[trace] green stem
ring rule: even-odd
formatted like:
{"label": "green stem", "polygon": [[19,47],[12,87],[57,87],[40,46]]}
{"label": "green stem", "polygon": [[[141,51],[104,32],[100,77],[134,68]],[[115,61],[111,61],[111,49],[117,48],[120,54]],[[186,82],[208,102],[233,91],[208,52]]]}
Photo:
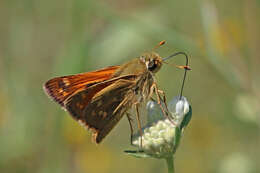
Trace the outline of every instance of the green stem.
{"label": "green stem", "polygon": [[171,157],[167,157],[166,160],[168,169],[168,173],[174,173],[175,172],[174,167],[174,160],[173,156],[169,156]]}

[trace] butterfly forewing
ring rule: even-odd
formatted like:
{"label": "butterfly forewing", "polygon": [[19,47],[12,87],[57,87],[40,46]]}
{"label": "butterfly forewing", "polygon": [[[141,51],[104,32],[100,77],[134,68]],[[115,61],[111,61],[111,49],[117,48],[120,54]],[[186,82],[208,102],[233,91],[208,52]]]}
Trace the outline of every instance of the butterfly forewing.
{"label": "butterfly forewing", "polygon": [[102,81],[104,81],[110,79],[114,73],[119,67],[120,66],[112,66],[96,71],[83,73],[75,75],[66,76],[54,78],[50,80],[45,83],[44,88],[46,92],[50,97],[61,105],[64,106],[64,101],[71,96],[76,93],[89,87]]}

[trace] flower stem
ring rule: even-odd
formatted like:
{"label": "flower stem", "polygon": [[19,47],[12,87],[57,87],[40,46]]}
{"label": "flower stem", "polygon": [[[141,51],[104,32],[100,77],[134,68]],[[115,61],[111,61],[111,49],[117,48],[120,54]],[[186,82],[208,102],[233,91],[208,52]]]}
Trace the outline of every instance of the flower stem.
{"label": "flower stem", "polygon": [[174,160],[173,156],[170,156],[166,158],[167,165],[168,169],[168,173],[174,173],[175,172],[174,167]]}

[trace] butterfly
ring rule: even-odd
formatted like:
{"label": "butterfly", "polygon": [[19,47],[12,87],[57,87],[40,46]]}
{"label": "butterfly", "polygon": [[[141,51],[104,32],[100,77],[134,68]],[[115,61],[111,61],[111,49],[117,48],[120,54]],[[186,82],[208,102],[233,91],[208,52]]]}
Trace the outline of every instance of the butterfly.
{"label": "butterfly", "polygon": [[[72,117],[82,125],[93,131],[93,139],[96,143],[100,143],[110,132],[125,114],[126,114],[130,123],[131,133],[131,138],[132,136],[133,130],[129,113],[128,113],[131,108],[135,109],[140,133],[142,133],[141,129],[139,108],[140,104],[150,99],[155,92],[158,102],[161,103],[162,99],[165,104],[165,96],[164,92],[158,89],[155,79],[155,75],[160,69],[164,61],[179,54],[185,54],[181,52],[172,55],[166,58],[162,58],[154,51],[145,53],[139,57],[135,58],[124,64],[117,66],[110,66],[99,70],[72,75],[53,78],[46,82],[43,87],[46,93],[55,101],[61,105],[64,109],[70,113]],[[187,70],[189,69],[188,64],[185,66],[177,66]],[[165,43],[165,41],[159,42],[159,46]],[[167,111],[162,107],[163,111],[167,116]]]}

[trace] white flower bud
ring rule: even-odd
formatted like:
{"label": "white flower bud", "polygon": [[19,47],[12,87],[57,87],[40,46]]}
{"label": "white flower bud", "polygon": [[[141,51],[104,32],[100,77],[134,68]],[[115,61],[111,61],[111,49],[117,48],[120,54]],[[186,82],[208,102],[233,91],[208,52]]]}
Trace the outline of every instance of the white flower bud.
{"label": "white flower bud", "polygon": [[[148,118],[148,122],[147,126],[143,131],[143,137],[137,136],[134,140],[132,144],[140,148],[146,153],[151,156],[159,158],[166,157],[173,154],[176,149],[174,145],[176,144],[175,140],[176,134],[176,128],[180,128],[180,126],[185,116],[189,113],[190,109],[189,103],[185,97],[175,97],[168,105],[169,110],[174,122],[174,124],[167,118],[164,116],[159,106],[156,102],[150,101],[147,104]],[[142,149],[141,147],[141,138],[142,140]],[[180,130],[177,131],[181,134]],[[176,135],[179,136],[181,135]]]}
{"label": "white flower bud", "polygon": [[182,121],[184,117],[189,111],[189,104],[186,98],[182,96],[180,100],[180,97],[178,96],[174,98],[169,104],[169,110],[172,114],[174,119],[177,124],[177,125],[181,125],[180,124]]}

